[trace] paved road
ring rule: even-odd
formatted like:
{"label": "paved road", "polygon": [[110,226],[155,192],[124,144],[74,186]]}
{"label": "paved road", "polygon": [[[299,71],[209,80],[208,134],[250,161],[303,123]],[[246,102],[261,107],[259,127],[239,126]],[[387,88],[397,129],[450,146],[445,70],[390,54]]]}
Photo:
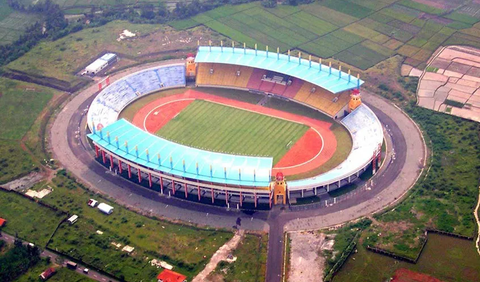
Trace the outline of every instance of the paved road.
{"label": "paved road", "polygon": [[[382,209],[399,199],[414,183],[421,170],[420,162],[425,159],[424,142],[415,125],[403,112],[384,99],[367,93],[363,95],[363,99],[374,111],[385,126],[387,137],[388,151],[386,163],[373,178],[374,184],[373,189],[358,194],[354,197],[327,208],[292,211],[287,208],[278,206],[268,212],[262,211],[247,214],[239,211],[189,202],[176,198],[161,196],[154,191],[144,188],[111,173],[93,159],[93,152],[87,145],[81,133],[77,138],[75,131],[84,132],[86,109],[97,91],[96,84],[75,96],[62,110],[57,116],[51,130],[51,143],[55,158],[82,181],[95,191],[108,195],[119,203],[144,213],[208,226],[229,228],[235,225],[237,217],[242,218],[242,228],[248,230],[261,230],[270,232],[266,281],[280,281],[283,258],[283,232],[291,230],[318,229],[352,220]],[[152,65],[135,68],[118,74],[111,78],[111,82],[132,72]]]}
{"label": "paved road", "polygon": [[[104,282],[110,281],[114,282],[118,281],[116,280],[101,274],[98,272],[94,270],[89,269],[88,274],[84,272],[85,266],[81,264],[77,264],[77,268],[75,271],[80,274],[88,277],[97,281]],[[43,258],[49,257],[53,263],[54,262],[59,261],[59,259],[66,260],[68,260],[59,255],[48,250],[45,250],[39,255]],[[0,239],[8,243],[6,244],[13,244],[15,240],[15,237],[10,235],[3,232],[2,231],[0,238]],[[28,244],[30,243],[24,241],[23,244]],[[66,267],[65,263],[61,266]]]}

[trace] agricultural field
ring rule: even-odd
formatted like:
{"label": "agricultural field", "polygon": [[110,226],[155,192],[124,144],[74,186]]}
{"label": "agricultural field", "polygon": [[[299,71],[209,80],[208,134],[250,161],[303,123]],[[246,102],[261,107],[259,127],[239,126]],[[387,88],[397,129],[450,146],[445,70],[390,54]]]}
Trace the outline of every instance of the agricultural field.
{"label": "agricultural field", "polygon": [[42,247],[46,245],[48,240],[62,220],[66,218],[66,214],[60,212],[56,212],[49,208],[43,206],[20,195],[2,190],[0,190],[0,217],[5,218],[7,222],[6,226],[2,228],[5,232],[13,235],[17,234],[19,238],[36,244]]}
{"label": "agricultural field", "polygon": [[282,53],[289,49],[302,51],[323,58],[334,58],[356,68],[364,70],[392,56],[399,54],[406,58],[406,63],[416,67],[424,67],[426,61],[436,48],[447,43],[456,44],[465,44],[480,47],[480,33],[471,32],[467,34],[462,31],[473,27],[480,19],[479,7],[458,3],[458,11],[450,12],[450,3],[439,4],[434,7],[411,0],[370,0],[366,1],[354,0],[326,0],[307,5],[295,6],[281,5],[275,8],[264,8],[257,2],[233,6],[225,6],[198,15],[192,18],[170,23],[175,29],[186,29],[201,25],[208,27],[240,43],[245,42],[251,48],[257,43],[259,48],[264,49],[267,45],[272,49],[279,47]]}
{"label": "agricultural field", "polygon": [[30,130],[38,116],[53,97],[59,93],[47,88],[32,84],[8,79],[4,78],[0,78],[0,151],[1,155],[0,160],[0,183],[4,183],[26,174],[31,171],[38,168],[37,164],[31,158],[21,147],[21,140]]}
{"label": "agricultural field", "polygon": [[[155,258],[166,261],[174,266],[174,270],[184,274],[192,278],[210,258],[216,250],[233,236],[231,232],[213,229],[206,229],[172,223],[140,215],[85,190],[72,180],[71,176],[62,171],[53,180],[52,186],[54,191],[41,200],[63,211],[79,215],[79,221],[73,225],[62,224],[53,237],[48,247],[103,270],[112,275],[119,278],[123,277],[127,281],[149,281],[158,274],[158,269],[149,265],[148,261]],[[105,215],[97,209],[88,207],[86,203],[91,197],[113,206],[115,211],[110,215]],[[129,255],[120,251],[126,244],[135,248],[134,254]],[[121,247],[116,248],[112,243],[121,244]],[[98,234],[97,230],[101,230],[104,234]],[[149,260],[144,259],[149,256]]]}
{"label": "agricultural field", "polygon": [[[196,100],[160,129],[156,134],[166,139],[189,146],[203,149],[243,155],[272,156],[275,164],[290,149],[285,145],[289,143],[295,144],[309,128],[304,125],[243,110],[200,100]],[[282,132],[282,134],[275,134],[275,132]]]}
{"label": "agricultural field", "polygon": [[8,44],[14,42],[24,32],[27,27],[33,24],[37,21],[40,20],[40,16],[30,13],[22,13],[14,10],[9,7],[6,0],[0,2],[0,45]]}

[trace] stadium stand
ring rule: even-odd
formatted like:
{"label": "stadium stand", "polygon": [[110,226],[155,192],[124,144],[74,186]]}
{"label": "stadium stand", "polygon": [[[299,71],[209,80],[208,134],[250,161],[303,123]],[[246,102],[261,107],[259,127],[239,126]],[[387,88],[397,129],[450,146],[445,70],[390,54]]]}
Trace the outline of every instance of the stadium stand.
{"label": "stadium stand", "polygon": [[159,90],[163,88],[176,87],[183,87],[186,85],[185,74],[185,66],[182,64],[178,65],[163,66],[140,71],[115,82],[108,86],[102,91],[97,96],[92,103],[88,112],[87,118],[90,129],[92,129],[92,123],[98,128],[104,127],[116,121],[121,110],[127,105],[135,99],[139,97]]}
{"label": "stadium stand", "polygon": [[224,184],[257,187],[267,187],[270,182],[270,172],[272,167],[273,157],[256,157],[233,155],[202,150],[178,144],[148,133],[135,126],[124,119],[121,119],[107,126],[100,131],[95,131],[87,136],[97,144],[116,155],[134,163],[139,164],[147,168],[197,180]]}
{"label": "stadium stand", "polygon": [[305,100],[304,103],[320,110],[328,115],[333,117],[343,108],[347,105],[350,98],[348,90],[338,94],[334,94],[325,90],[321,88],[317,87],[314,92],[309,95]]}
{"label": "stadium stand", "polygon": [[218,64],[209,63],[205,64],[199,64],[197,70],[197,76],[196,81],[197,85],[231,86],[232,87],[245,89],[251,75],[253,71],[253,68],[247,67],[238,66],[226,64]]}
{"label": "stadium stand", "polygon": [[344,179],[359,171],[370,164],[373,156],[373,152],[377,151],[383,142],[383,130],[380,122],[373,112],[366,106],[362,104],[351,113],[344,118],[341,122],[350,132],[353,140],[353,148],[346,160],[335,168],[325,173],[315,177],[299,180],[289,181],[288,186],[291,191],[311,188],[330,184]]}

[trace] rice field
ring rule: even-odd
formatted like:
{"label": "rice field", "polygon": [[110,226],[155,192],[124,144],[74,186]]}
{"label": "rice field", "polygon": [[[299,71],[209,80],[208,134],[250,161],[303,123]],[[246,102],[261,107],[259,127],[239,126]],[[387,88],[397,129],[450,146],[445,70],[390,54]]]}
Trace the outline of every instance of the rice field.
{"label": "rice field", "polygon": [[18,39],[23,33],[27,27],[33,24],[41,18],[34,14],[30,14],[18,12],[11,9],[5,1],[0,1],[0,45],[3,45],[11,43]]}
{"label": "rice field", "polygon": [[311,4],[298,6],[279,5],[275,8],[265,9],[257,2],[232,6],[228,5],[196,16],[190,19],[175,22],[170,25],[176,28],[188,28],[202,24],[238,42],[245,42],[251,48],[257,43],[259,49],[264,49],[267,45],[272,49],[279,47],[282,52],[296,49],[323,58],[333,57],[359,69],[366,69],[389,57],[397,54],[405,57],[410,64],[417,66],[422,64],[434,50],[448,42],[453,42],[480,47],[478,41],[480,34],[476,33],[457,35],[457,33],[470,28],[480,20],[472,15],[470,9],[459,9],[453,12],[438,5],[434,7],[411,0],[327,0]]}
{"label": "rice field", "polygon": [[200,100],[196,100],[187,107],[158,131],[157,135],[172,141],[192,147],[201,148],[212,151],[218,151],[233,154],[259,156],[272,156],[276,164],[289,149],[286,144],[295,144],[304,134],[308,130],[307,126],[289,121],[218,104]]}

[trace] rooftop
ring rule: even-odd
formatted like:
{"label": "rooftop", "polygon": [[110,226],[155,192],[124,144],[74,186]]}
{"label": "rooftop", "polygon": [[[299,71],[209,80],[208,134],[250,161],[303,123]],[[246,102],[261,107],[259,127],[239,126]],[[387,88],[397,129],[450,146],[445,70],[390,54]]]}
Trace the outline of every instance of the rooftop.
{"label": "rooftop", "polygon": [[249,49],[240,48],[209,46],[199,46],[195,61],[198,63],[218,63],[238,65],[268,70],[292,76],[323,88],[333,93],[337,93],[359,87],[363,82],[361,79],[344,72],[319,63],[304,59],[279,53]]}
{"label": "rooftop", "polygon": [[170,270],[166,269],[165,268],[157,277],[158,281],[167,282],[181,282],[186,281],[186,276]]}
{"label": "rooftop", "polygon": [[268,187],[270,180],[270,173],[273,161],[272,157],[259,157],[234,155],[208,151],[189,147],[164,139],[144,131],[125,120],[121,119],[107,126],[100,131],[95,131],[87,136],[93,141],[100,146],[120,157],[148,168],[179,176],[202,181],[234,185],[257,187]]}

